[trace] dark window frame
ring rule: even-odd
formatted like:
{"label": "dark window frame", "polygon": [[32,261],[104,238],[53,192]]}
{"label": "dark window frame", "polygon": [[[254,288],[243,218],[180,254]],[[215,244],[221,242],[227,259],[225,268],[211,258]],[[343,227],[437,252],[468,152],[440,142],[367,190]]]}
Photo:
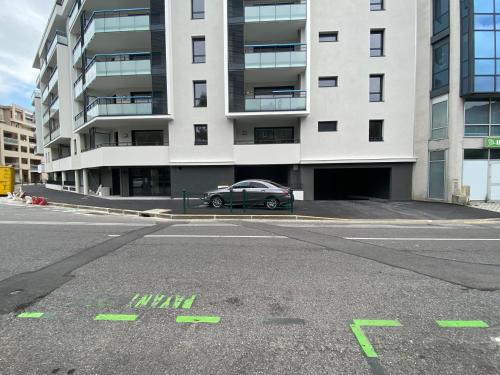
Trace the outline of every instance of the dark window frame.
{"label": "dark window frame", "polygon": [[[203,0],[191,0],[191,19],[194,20],[205,19],[205,1]],[[196,1],[202,1],[203,3],[203,11],[197,10],[195,12],[194,6],[194,2]]]}
{"label": "dark window frame", "polygon": [[[385,55],[385,29],[371,29],[370,32],[370,57],[384,57]],[[372,46],[372,35],[380,35],[380,47],[378,48]]]}
{"label": "dark window frame", "polygon": [[[208,104],[208,96],[207,81],[205,80],[197,80],[193,81],[193,91],[194,107],[197,108],[206,108]],[[203,95],[199,96],[201,97],[196,97],[197,93],[196,87],[200,84],[204,84],[205,86],[205,99],[203,103]]]}
{"label": "dark window frame", "polygon": [[[318,86],[319,88],[338,87],[338,76],[322,76],[318,77]],[[329,84],[323,84],[325,83],[330,82],[330,81],[334,83],[330,85]]]}
{"label": "dark window frame", "polygon": [[[254,144],[284,144],[295,143],[295,129],[293,126],[289,126],[281,127],[275,126],[277,127],[255,127],[254,130]],[[268,142],[263,141],[265,140],[259,139],[258,141],[257,133],[258,131],[262,131],[263,130],[272,130],[273,132],[273,137],[272,141]],[[291,135],[292,133],[291,139],[278,139],[275,134],[274,135],[276,129],[286,129],[291,130]]]}
{"label": "dark window frame", "polygon": [[[319,121],[318,124],[318,132],[338,132],[338,121]],[[332,128],[327,128],[330,126]],[[323,126],[323,130],[322,128]]]}
{"label": "dark window frame", "polygon": [[[373,120],[369,120],[369,142],[384,142],[384,120],[379,119],[375,119]],[[380,135],[378,136],[373,136],[372,133],[372,125],[380,125]]]}
{"label": "dark window frame", "polygon": [[338,31],[325,31],[323,32],[319,32],[318,36],[320,44],[321,43],[334,43],[339,41],[338,38]]}
{"label": "dark window frame", "polygon": [[[206,124],[194,124],[194,145],[197,146],[204,146],[208,145],[208,125]],[[205,130],[205,137],[200,139],[201,138],[198,138],[199,133],[197,131],[198,128],[204,128]]]}
{"label": "dark window frame", "polygon": [[[446,38],[432,45],[432,91],[447,88],[449,87],[450,63],[450,42],[449,38]],[[436,69],[438,65],[436,62],[436,54],[437,50],[447,46],[447,62],[446,67],[438,70]],[[435,85],[436,81],[436,77],[446,72],[447,72],[447,79],[445,83],[439,86]]]}
{"label": "dark window frame", "polygon": [[[383,102],[384,100],[384,74],[370,74],[369,79],[369,101],[372,102]],[[371,86],[371,82],[372,78],[380,78],[380,91],[372,91]],[[372,95],[377,95],[378,99],[379,100],[372,100]]]}
{"label": "dark window frame", "polygon": [[[201,64],[206,63],[206,40],[205,36],[193,36],[192,39],[192,63],[195,64]],[[197,42],[203,42],[203,54],[196,54],[195,43],[199,43]]]}
{"label": "dark window frame", "polygon": [[385,7],[384,0],[370,0],[370,11],[384,11],[385,9]]}

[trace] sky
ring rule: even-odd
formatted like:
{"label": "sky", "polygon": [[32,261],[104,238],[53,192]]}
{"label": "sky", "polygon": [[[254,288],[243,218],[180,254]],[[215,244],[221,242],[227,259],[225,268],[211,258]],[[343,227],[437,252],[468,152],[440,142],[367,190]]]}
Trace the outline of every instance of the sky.
{"label": "sky", "polygon": [[33,62],[44,30],[55,0],[0,0],[0,12],[1,16],[0,29],[0,104],[9,105],[14,103],[31,109],[31,96],[36,85],[35,81],[39,71],[32,68]]}

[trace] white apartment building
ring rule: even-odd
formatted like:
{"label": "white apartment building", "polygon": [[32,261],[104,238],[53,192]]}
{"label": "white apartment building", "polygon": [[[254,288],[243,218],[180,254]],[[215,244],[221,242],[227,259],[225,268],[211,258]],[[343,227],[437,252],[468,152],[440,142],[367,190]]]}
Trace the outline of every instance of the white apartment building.
{"label": "white apartment building", "polygon": [[50,181],[86,195],[100,185],[113,196],[181,196],[183,189],[194,194],[247,178],[271,179],[303,192],[305,200],[374,197],[401,200],[427,197],[429,137],[414,126],[430,129],[431,88],[431,7],[423,0],[61,0],[55,4],[34,63],[40,70],[38,84],[41,95],[36,104],[41,115],[38,121]]}

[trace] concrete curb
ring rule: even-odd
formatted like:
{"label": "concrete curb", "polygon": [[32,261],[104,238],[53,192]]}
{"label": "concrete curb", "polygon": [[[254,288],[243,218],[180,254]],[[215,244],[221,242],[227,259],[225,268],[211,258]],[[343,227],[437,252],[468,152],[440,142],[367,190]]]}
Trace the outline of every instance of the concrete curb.
{"label": "concrete curb", "polygon": [[148,213],[143,211],[80,205],[52,202],[48,206],[67,208],[72,208],[104,213],[131,216],[137,216],[147,218],[155,218],[167,220],[233,220],[288,221],[319,221],[332,223],[349,224],[422,224],[481,224],[500,225],[500,219],[490,218],[492,219],[460,219],[440,220],[418,219],[350,219],[330,217],[322,217],[302,215],[247,215],[187,214],[170,214],[162,213],[158,214]]}

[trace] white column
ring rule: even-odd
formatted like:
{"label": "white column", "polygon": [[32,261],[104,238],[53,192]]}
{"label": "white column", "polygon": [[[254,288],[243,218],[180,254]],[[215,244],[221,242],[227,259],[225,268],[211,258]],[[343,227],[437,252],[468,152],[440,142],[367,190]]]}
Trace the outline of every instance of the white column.
{"label": "white column", "polygon": [[89,186],[88,175],[88,171],[87,169],[83,169],[83,194],[85,195],[89,195]]}
{"label": "white column", "polygon": [[80,193],[80,175],[78,170],[76,170],[74,171],[75,177],[75,191],[76,193]]}
{"label": "white column", "polygon": [[64,187],[66,180],[67,180],[66,171],[62,171],[61,174],[62,172],[62,186]]}

